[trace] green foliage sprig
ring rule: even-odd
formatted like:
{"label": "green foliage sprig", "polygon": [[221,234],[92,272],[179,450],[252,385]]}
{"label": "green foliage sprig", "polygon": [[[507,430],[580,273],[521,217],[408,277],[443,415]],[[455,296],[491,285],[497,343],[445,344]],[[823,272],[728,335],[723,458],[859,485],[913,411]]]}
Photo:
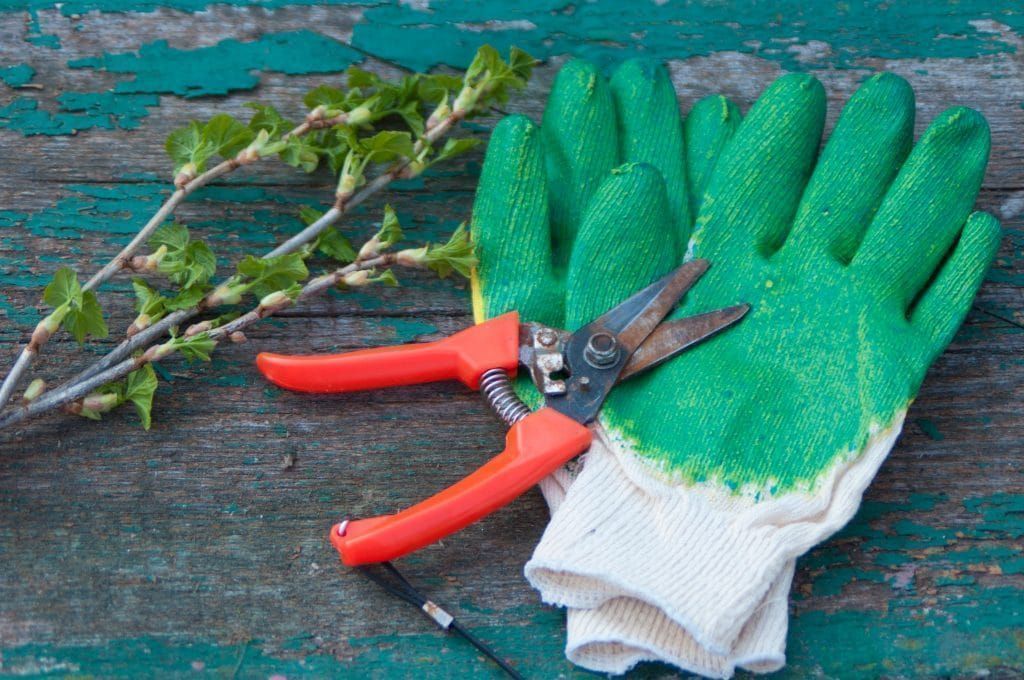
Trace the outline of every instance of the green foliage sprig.
{"label": "green foliage sprig", "polygon": [[[156,380],[150,364],[178,353],[190,360],[207,360],[221,340],[244,341],[243,328],[307,297],[335,287],[348,288],[373,284],[398,285],[393,266],[428,268],[444,278],[454,272],[468,277],[475,262],[468,234],[461,225],[447,242],[391,252],[403,236],[396,213],[386,205],[378,232],[357,249],[335,224],[345,213],[396,179],[415,177],[433,165],[466,153],[480,142],[474,138],[448,138],[460,122],[508,100],[511,91],[525,86],[535,61],[515,47],[506,62],[493,47],[482,47],[464,74],[413,74],[392,80],[353,66],[346,73],[346,87],[322,85],[305,94],[303,121],[295,125],[272,106],[251,102],[248,121],[221,112],[204,122],[192,121],[171,133],[164,146],[172,162],[175,190],[126,247],[82,286],[71,269],[60,269],[44,292],[44,300],[53,310],[41,321],[0,388],[0,409],[9,401],[15,386],[43,345],[63,326],[80,344],[88,337],[106,338],[108,330],[94,289],[120,271],[132,271],[137,315],[119,345],[64,384],[48,392],[42,380],[34,380],[24,394],[23,407],[0,415],[0,428],[61,406],[73,413],[96,419],[124,403],[132,403],[148,429]],[[299,216],[306,228],[260,258],[248,253],[239,257],[232,275],[216,283],[217,256],[183,224],[168,221],[177,206],[197,189],[234,170],[272,156],[308,174],[325,167],[337,176],[333,206],[326,212],[304,207]],[[310,279],[309,262],[330,262],[335,268]],[[220,308],[242,305],[256,303],[248,312]],[[200,314],[208,317],[183,326]]]}
{"label": "green foliage sprig", "polygon": [[[73,270],[65,267],[58,270],[51,281],[44,290],[43,299],[54,310],[44,319],[43,333],[37,332],[41,337],[45,332],[44,343],[60,326],[68,331],[80,345],[88,335],[97,338],[106,338],[108,332],[97,297],[92,291],[83,291]],[[32,342],[40,341],[34,335]]]}

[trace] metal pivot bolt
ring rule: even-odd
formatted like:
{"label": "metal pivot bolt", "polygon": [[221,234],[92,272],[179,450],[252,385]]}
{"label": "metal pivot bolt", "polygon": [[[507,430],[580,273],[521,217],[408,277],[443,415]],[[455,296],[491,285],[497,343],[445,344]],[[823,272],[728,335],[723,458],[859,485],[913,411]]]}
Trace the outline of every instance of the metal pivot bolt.
{"label": "metal pivot bolt", "polygon": [[588,364],[596,368],[606,368],[616,363],[619,357],[619,350],[618,343],[614,335],[603,331],[595,333],[589,337],[584,352],[584,357]]}
{"label": "metal pivot bolt", "polygon": [[541,345],[548,348],[552,347],[557,343],[558,337],[556,333],[551,329],[545,328],[537,332],[536,338]]}

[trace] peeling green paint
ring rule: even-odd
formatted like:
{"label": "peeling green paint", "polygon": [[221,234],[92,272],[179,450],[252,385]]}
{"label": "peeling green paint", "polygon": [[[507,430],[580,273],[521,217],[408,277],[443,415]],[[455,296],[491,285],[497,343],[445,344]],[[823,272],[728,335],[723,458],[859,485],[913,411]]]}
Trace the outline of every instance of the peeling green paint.
{"label": "peeling green paint", "polygon": [[[0,12],[29,11],[35,14],[38,10],[59,9],[63,16],[73,16],[95,11],[102,12],[150,12],[166,9],[188,12],[201,12],[218,3],[208,0],[71,0],[67,1],[55,0],[0,0]],[[232,0],[231,4],[238,7],[255,6],[262,8],[274,8],[292,6],[325,6],[359,4],[363,5],[375,3],[358,0]]]}
{"label": "peeling green paint", "polygon": [[[816,596],[839,595],[848,586],[856,582],[889,582],[894,588],[905,592],[912,587],[914,570],[925,567],[932,573],[946,574],[933,579],[934,586],[972,585],[975,580],[964,571],[991,574],[1024,574],[1024,547],[1012,542],[1024,535],[1024,495],[1000,494],[963,500],[963,506],[978,519],[971,524],[951,523],[947,526],[934,526],[907,519],[908,516],[918,516],[951,503],[943,495],[915,494],[902,503],[866,502],[854,520],[831,540],[800,560],[801,567],[812,573],[811,593]],[[848,553],[851,542],[856,544],[856,552],[869,556],[871,567],[853,567]],[[994,543],[991,539],[1004,539],[1009,543]],[[838,546],[847,546],[842,553]]]}
{"label": "peeling green paint", "polygon": [[[0,127],[16,130],[25,135],[61,135],[94,128],[111,129],[135,129],[149,113],[149,108],[159,105],[159,95],[172,94],[188,98],[212,95],[222,95],[239,90],[251,90],[259,84],[259,71],[273,71],[287,74],[336,73],[364,59],[359,52],[335,40],[308,30],[266,34],[254,41],[224,40],[212,46],[189,50],[171,48],[164,39],[142,45],[137,52],[102,55],[68,62],[71,68],[100,70],[134,77],[117,83],[112,90],[98,93],[66,92],[57,96],[57,111],[50,111],[41,107],[38,99],[28,96],[18,97],[0,109]],[[0,78],[23,79],[25,75],[23,69]]]}
{"label": "peeling green paint", "polygon": [[[459,672],[479,677],[500,677],[496,669],[461,639],[432,631],[349,638],[340,644],[345,653],[337,657],[318,646],[315,632],[298,631],[273,646],[256,639],[242,644],[219,644],[211,640],[153,637],[112,640],[100,645],[31,644],[4,649],[0,672],[7,675],[40,675],[118,678],[140,677],[158,673],[163,677],[210,677],[267,678],[275,674],[291,677],[421,677],[427,667],[442,675]],[[1012,588],[989,588],[970,596],[953,597],[937,605],[925,603],[915,596],[891,599],[885,611],[801,611],[791,620],[786,668],[774,678],[834,677],[851,678],[887,676],[960,675],[1013,667],[1024,659],[1024,611],[1019,606],[1021,592]],[[513,659],[516,669],[528,677],[593,677],[570,666],[562,657],[562,613],[543,607],[524,625],[476,625],[472,630],[500,653]],[[667,672],[667,667],[647,663],[639,669],[639,676],[648,677]]]}
{"label": "peeling green paint", "polygon": [[41,108],[37,100],[27,97],[18,97],[0,109],[0,127],[15,130],[25,135],[65,135],[95,128],[106,129],[133,129],[139,127],[141,119],[149,114],[148,108],[159,105],[159,98],[154,95],[120,95],[112,93],[90,93],[68,92],[57,96],[58,109],[55,113]]}
{"label": "peeling green paint", "polygon": [[60,39],[57,35],[43,34],[40,27],[38,15],[36,8],[29,8],[29,18],[26,39],[31,44],[56,50],[61,47]]}
{"label": "peeling green paint", "polygon": [[382,322],[383,326],[392,328],[395,342],[412,342],[417,341],[423,336],[437,333],[438,329],[433,325],[418,319],[389,318]]}
{"label": "peeling green paint", "polygon": [[339,72],[363,59],[361,54],[340,42],[309,30],[266,34],[254,41],[244,42],[233,39],[224,40],[212,46],[188,50],[172,48],[165,39],[142,45],[137,52],[110,54],[68,62],[71,68],[101,69],[111,73],[134,75],[133,79],[120,82],[113,88],[116,93],[138,94],[147,93],[174,94],[185,97],[223,95],[235,90],[247,90],[258,86],[259,78],[253,70],[273,71],[289,74],[328,73]]}
{"label": "peeling green paint", "polygon": [[970,511],[981,515],[984,521],[975,528],[979,532],[1000,534],[1012,539],[1019,539],[1024,537],[1024,495],[1017,495],[1005,493],[982,497],[968,498],[963,501],[964,507]]}
{"label": "peeling green paint", "polygon": [[941,441],[945,438],[934,422],[929,419],[922,418],[914,420],[921,430],[926,435],[931,439],[935,441]]}
{"label": "peeling green paint", "polygon": [[1012,668],[1024,660],[1024,608],[1020,607],[1021,591],[1010,587],[974,590],[969,596],[953,598],[938,605],[930,605],[917,598],[892,599],[885,611],[816,611],[802,613],[791,620],[787,654],[789,665],[777,678],[799,678],[811,675],[842,678],[946,676],[964,676],[1000,668]]}
{"label": "peeling green paint", "polygon": [[27,64],[13,65],[15,66],[0,67],[0,79],[8,85],[12,87],[17,87],[30,83],[35,73],[33,68]]}
{"label": "peeling green paint", "polygon": [[502,51],[515,44],[541,59],[564,54],[586,58],[605,67],[637,55],[666,60],[728,52],[751,54],[779,63],[787,71],[826,67],[849,68],[865,65],[869,59],[971,58],[991,54],[1013,54],[1016,50],[1013,38],[990,32],[981,20],[997,21],[1019,35],[1024,32],[1024,10],[1005,2],[1001,8],[983,0],[947,1],[936,3],[841,1],[807,3],[795,0],[767,3],[761,1],[666,3],[624,3],[608,0],[580,3],[563,0],[547,0],[525,4],[514,0],[484,3],[462,0],[430,3],[429,10],[419,9],[412,3],[374,7],[366,11],[352,38],[353,45],[412,69],[421,70],[441,64],[464,68],[479,45],[488,42]]}
{"label": "peeling green paint", "polygon": [[[71,184],[63,187],[63,195],[52,208],[30,213],[0,209],[0,235],[8,228],[43,238],[78,239],[89,233],[100,234],[114,245],[126,242],[137,232],[141,220],[153,213],[167,195],[169,183],[158,181],[114,184]],[[238,237],[252,245],[267,245],[278,242],[282,234],[295,232],[302,226],[297,218],[284,211],[262,208],[245,212],[245,219],[195,220],[191,225],[204,238],[214,242]],[[258,201],[297,206],[305,203],[301,199],[272,192],[260,187],[227,184],[208,187],[196,192],[192,202],[250,203]],[[36,281],[18,282],[5,273],[0,273],[0,281],[6,285],[39,285]],[[110,253],[95,253],[96,262],[105,261]]]}
{"label": "peeling green paint", "polygon": [[[282,642],[277,651],[267,651],[262,641],[254,640],[241,644],[220,644],[207,640],[166,639],[154,636],[110,641],[102,645],[60,645],[34,644],[4,649],[0,662],[0,675],[74,675],[78,677],[133,678],[158,674],[162,677],[217,678],[228,677],[265,679],[275,674],[291,677],[418,677],[429,664],[441,671],[459,669],[476,677],[501,677],[495,666],[459,637],[431,632],[349,638],[341,644],[347,648],[345,658],[338,658],[315,647],[312,634],[299,632]],[[579,676],[562,656],[562,613],[546,608],[539,611],[531,626],[473,626],[474,633],[501,652],[505,650],[517,651],[516,667],[530,678],[559,673]]]}

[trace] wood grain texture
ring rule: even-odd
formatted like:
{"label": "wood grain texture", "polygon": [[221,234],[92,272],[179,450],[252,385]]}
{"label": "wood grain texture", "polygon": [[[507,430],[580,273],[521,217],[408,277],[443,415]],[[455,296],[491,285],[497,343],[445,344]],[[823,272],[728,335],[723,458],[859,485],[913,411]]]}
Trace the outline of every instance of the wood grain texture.
{"label": "wood grain texture", "polygon": [[[0,1],[0,69],[28,64],[39,90],[0,86],[0,348],[20,343],[38,318],[40,286],[64,263],[91,272],[125,242],[166,193],[169,167],[161,148],[165,134],[188,119],[242,110],[254,97],[297,115],[304,90],[336,79],[316,56],[237,47],[306,29],[356,46],[364,67],[388,74],[416,59],[448,65],[483,41],[531,43],[545,59],[527,93],[510,107],[538,118],[553,74],[570,53],[606,59],[640,49],[669,62],[683,109],[707,93],[724,92],[746,109],[764,86],[785,70],[799,68],[819,76],[829,94],[829,127],[858,83],[873,70],[893,70],[911,81],[918,96],[918,132],[945,107],[963,103],[983,111],[992,126],[993,154],[978,206],[1001,217],[1007,235],[980,297],[953,345],[932,369],[897,444],[851,526],[801,560],[794,589],[786,677],[1018,676],[1024,673],[1024,359],[1024,92],[1019,15],[966,2],[920,9],[886,47],[877,38],[885,18],[850,12],[845,33],[828,44],[805,25],[826,21],[816,10],[780,11],[776,23],[732,29],[711,3],[678,10],[679,23],[694,28],[678,41],[662,40],[663,6],[644,29],[635,17],[583,6],[574,29],[560,18],[574,6],[549,2],[530,10],[497,3],[487,9],[437,2],[431,7],[288,3],[211,5],[195,0],[123,3],[119,12],[104,0],[76,0],[60,9],[41,1],[26,8]],[[252,364],[256,351],[326,351],[434,338],[470,324],[465,286],[408,274],[402,288],[333,295],[255,327],[247,344],[220,347],[211,366],[166,365],[173,380],[160,382],[152,431],[144,433],[127,410],[97,424],[60,415],[29,424],[0,440],[0,675],[79,674],[101,677],[451,676],[495,674],[483,659],[339,564],[324,534],[341,515],[371,515],[408,505],[460,478],[499,449],[503,429],[477,396],[454,384],[315,398],[283,392],[262,382]],[[562,614],[541,606],[520,572],[547,519],[541,496],[533,491],[506,510],[404,561],[406,573],[532,678],[574,674],[562,656]],[[298,229],[297,207],[324,202],[334,184],[327,174],[304,175],[272,163],[205,191],[178,214],[222,253],[261,249]],[[435,239],[469,216],[481,153],[388,195],[415,240]],[[49,347],[38,374],[55,379],[81,359],[63,335]],[[111,329],[123,329],[132,317],[126,280],[103,288]],[[379,201],[354,215],[346,227],[356,236],[368,233],[381,208]],[[154,49],[126,66],[112,56]],[[639,675],[668,675],[671,669],[651,665]],[[173,58],[189,65],[176,72],[162,66]],[[746,31],[761,47],[728,37]],[[941,41],[947,31],[962,37],[952,48]],[[229,93],[189,97],[205,88]]]}

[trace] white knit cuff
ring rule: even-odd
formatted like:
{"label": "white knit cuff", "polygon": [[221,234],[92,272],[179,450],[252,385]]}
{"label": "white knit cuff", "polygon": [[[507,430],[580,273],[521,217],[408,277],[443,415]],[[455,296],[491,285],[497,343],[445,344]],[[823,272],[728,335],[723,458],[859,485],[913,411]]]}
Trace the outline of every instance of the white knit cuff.
{"label": "white knit cuff", "polygon": [[770,588],[764,600],[743,627],[736,644],[728,655],[717,655],[700,646],[687,631],[677,625],[660,610],[642,601],[630,598],[615,598],[594,609],[568,609],[566,657],[575,664],[593,671],[618,674],[625,673],[638,663],[648,661],[667,663],[690,672],[709,677],[729,678],[737,667],[760,673],[774,672],[785,664],[785,644],[788,621],[788,594],[795,565],[791,561],[783,570],[783,574]]}
{"label": "white knit cuff", "polygon": [[561,466],[539,482],[538,486],[548,506],[551,516],[555,513],[564,500],[571,485],[575,479],[578,467],[583,462],[584,454],[578,462],[571,463],[572,467],[565,465]]}
{"label": "white knit cuff", "polygon": [[722,489],[671,485],[654,476],[646,464],[631,453],[609,443],[607,435],[599,427],[581,473],[572,484],[525,569],[526,576],[547,603],[592,610],[615,598],[634,598],[660,610],[712,654],[728,657],[743,627],[765,597],[771,584],[780,579],[785,565],[843,525],[855,512],[863,492],[897,437],[902,416],[895,426],[877,434],[863,453],[852,460],[839,461],[811,492],[792,492],[768,501],[757,502]]}

